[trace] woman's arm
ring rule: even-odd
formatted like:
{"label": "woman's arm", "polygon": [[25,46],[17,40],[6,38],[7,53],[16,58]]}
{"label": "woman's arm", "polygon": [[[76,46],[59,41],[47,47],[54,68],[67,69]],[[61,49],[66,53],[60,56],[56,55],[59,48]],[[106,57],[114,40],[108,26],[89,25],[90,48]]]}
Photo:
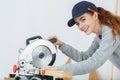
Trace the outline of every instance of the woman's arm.
{"label": "woman's arm", "polygon": [[101,40],[99,48],[95,51],[93,55],[86,60],[73,64],[67,64],[57,67],[58,70],[68,71],[73,72],[74,75],[79,75],[89,73],[89,72],[98,68],[104,64],[110,57],[113,53],[120,43],[120,36],[116,36],[116,42],[114,41],[113,36],[111,30],[107,29],[104,29],[104,31],[102,35],[102,40]]}
{"label": "woman's arm", "polygon": [[85,60],[92,56],[93,54],[99,46],[98,41],[97,43],[98,39],[97,41],[98,37],[96,36],[93,41],[91,45],[88,49],[87,51],[83,52],[81,50],[81,52],[77,50],[71,46],[67,44],[65,44],[65,43],[60,46],[59,48],[64,54],[68,56],[74,60],[78,62],[81,61]]}

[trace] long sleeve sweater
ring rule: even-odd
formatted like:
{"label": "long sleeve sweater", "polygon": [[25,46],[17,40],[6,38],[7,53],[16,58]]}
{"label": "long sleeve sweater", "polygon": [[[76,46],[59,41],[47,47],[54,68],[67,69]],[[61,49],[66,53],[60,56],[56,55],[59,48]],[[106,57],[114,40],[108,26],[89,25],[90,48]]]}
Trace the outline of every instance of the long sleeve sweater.
{"label": "long sleeve sweater", "polygon": [[113,37],[111,28],[107,27],[109,26],[104,26],[102,29],[102,38],[100,39],[98,35],[96,35],[91,45],[88,49],[88,50],[84,52],[80,51],[79,51],[71,46],[65,43],[58,48],[64,53],[64,54],[68,56],[72,59],[78,63],[65,64],[60,66],[58,66],[58,70],[69,71],[73,73],[73,75],[80,75],[88,73],[93,70],[97,69],[101,66],[108,60],[110,60],[116,67],[120,69],[120,37],[118,34],[116,37],[116,42]]}

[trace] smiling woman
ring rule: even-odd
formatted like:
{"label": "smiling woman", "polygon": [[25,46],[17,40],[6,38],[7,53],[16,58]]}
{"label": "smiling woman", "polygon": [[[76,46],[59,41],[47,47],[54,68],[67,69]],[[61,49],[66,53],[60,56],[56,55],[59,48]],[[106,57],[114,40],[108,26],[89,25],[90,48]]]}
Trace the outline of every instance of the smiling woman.
{"label": "smiling woman", "polygon": [[58,42],[54,43],[54,44],[60,47],[59,48],[64,54],[68,56],[72,59],[78,63],[68,64],[67,64],[60,66],[55,66],[57,67],[51,66],[47,66],[41,70],[45,71],[44,72],[48,69],[56,68],[54,69],[56,70],[69,71],[73,73],[73,75],[80,75],[88,73],[97,69],[103,65],[107,60],[110,60],[119,70],[120,68],[120,62],[119,64],[120,58],[120,37],[120,16],[118,16],[105,9],[101,7],[96,7],[96,5],[88,1],[81,1],[74,5],[73,9],[72,10],[72,17],[68,22],[68,26],[71,27],[75,24],[77,25],[79,30],[84,32],[85,34],[90,35],[91,33],[95,33],[96,35],[91,45],[88,49],[87,51],[80,51],[69,45],[64,42],[63,42],[56,37],[58,36],[50,36],[49,39],[52,38],[56,38]]}
{"label": "smiling woman", "polygon": [[[105,36],[102,35],[98,36],[96,33],[96,35],[92,34],[86,36],[86,33],[78,30],[77,29],[75,24],[72,28],[68,27],[67,28],[66,22],[71,16],[71,9],[72,5],[73,5],[79,1],[84,1],[82,0],[32,0],[0,0],[0,27],[1,25],[0,33],[1,37],[0,44],[0,53],[2,54],[0,57],[0,63],[5,63],[0,65],[1,70],[0,76],[0,80],[3,80],[4,77],[8,76],[8,74],[12,72],[12,67],[17,61],[18,51],[21,47],[25,46],[25,39],[32,36],[41,34],[45,38],[49,36],[54,34],[56,35],[63,41],[64,45],[61,44],[60,46],[58,45],[62,52],[56,55],[58,56],[54,66],[57,67],[57,71],[61,65],[62,66],[63,66],[65,71],[68,70],[72,72],[72,71],[79,72],[78,76],[73,76],[73,80],[88,80],[89,75],[88,74],[82,75],[81,76],[81,72],[88,70],[88,69],[93,67],[94,70],[98,71],[99,74],[101,79],[100,80],[104,79],[105,80],[109,80],[111,71],[111,65],[109,62],[103,61],[107,63],[100,67],[99,66],[95,68],[94,67],[97,62],[101,63],[101,62],[100,58],[104,60],[103,57],[97,57],[96,59],[95,55],[102,55],[104,51],[105,55],[108,51],[113,49],[107,49],[111,46],[112,42],[110,41],[111,42],[106,41],[104,45],[102,45],[103,41],[107,38],[104,37],[107,36],[107,37],[113,39],[105,32]],[[111,11],[111,12],[115,12],[115,8],[116,6],[115,4],[116,0],[109,0],[109,4],[108,5],[108,0],[86,0],[92,2],[98,6],[101,6]],[[73,56],[74,57],[80,60],[75,63],[75,66],[74,63],[73,63],[62,65],[60,64],[64,64],[66,60],[67,59],[66,54],[69,50],[69,53],[74,55],[75,52],[75,55],[77,56]],[[76,52],[69,48],[70,47],[64,48],[65,49],[67,50],[63,52],[63,47],[66,43],[70,45],[76,49],[78,49],[79,53],[83,53],[78,55],[76,55]],[[113,80],[115,80],[119,79],[120,75],[118,70],[116,70],[116,66],[114,66],[113,71]],[[91,16],[93,15],[92,11],[97,13],[98,11],[92,10],[87,9],[89,10],[87,13],[90,12],[92,13]],[[88,49],[91,50],[91,51],[87,51],[87,50],[91,44],[94,48]],[[97,39],[91,43],[95,35],[96,36],[97,36]],[[108,29],[102,28],[104,33],[104,31],[110,31]],[[96,42],[100,42],[99,45],[101,46],[94,45]],[[100,51],[100,53],[90,52],[92,51],[92,50],[97,52]],[[118,56],[114,56],[114,58],[119,60],[120,59],[116,57]],[[116,49],[112,52],[120,51]],[[106,46],[110,46],[106,49],[105,50],[105,46]],[[71,59],[77,61],[71,57],[72,55],[70,55]],[[101,48],[102,50],[104,47],[105,51],[104,49],[101,53]],[[118,40],[118,38],[116,38],[116,43]],[[98,17],[100,17],[99,13],[98,13]],[[113,59],[111,63],[114,63]],[[107,20],[105,20],[106,22],[108,19],[106,15]],[[120,5],[119,7],[118,11],[120,9]],[[113,47],[117,46],[115,44]],[[69,65],[68,67],[64,65]],[[87,54],[83,54],[84,53],[88,53]],[[89,73],[89,71],[85,72]],[[89,27],[89,25],[86,26]],[[68,53],[67,56],[69,56]],[[81,51],[86,51],[84,52]],[[74,67],[77,66],[79,67]]]}

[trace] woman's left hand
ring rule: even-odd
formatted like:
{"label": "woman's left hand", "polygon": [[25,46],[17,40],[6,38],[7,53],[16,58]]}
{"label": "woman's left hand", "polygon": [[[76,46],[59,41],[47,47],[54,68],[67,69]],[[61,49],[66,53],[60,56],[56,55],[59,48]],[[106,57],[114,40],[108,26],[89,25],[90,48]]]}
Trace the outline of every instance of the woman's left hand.
{"label": "woman's left hand", "polygon": [[44,76],[47,69],[48,70],[57,70],[57,68],[53,66],[47,66],[43,67],[40,71],[40,74]]}

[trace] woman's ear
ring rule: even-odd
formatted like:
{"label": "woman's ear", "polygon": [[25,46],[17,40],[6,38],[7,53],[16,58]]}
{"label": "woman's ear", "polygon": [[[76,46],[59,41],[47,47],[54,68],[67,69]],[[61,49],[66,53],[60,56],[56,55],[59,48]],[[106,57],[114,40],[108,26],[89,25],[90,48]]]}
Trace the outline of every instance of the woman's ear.
{"label": "woman's ear", "polygon": [[96,19],[98,19],[98,13],[96,12],[95,11],[93,17]]}

